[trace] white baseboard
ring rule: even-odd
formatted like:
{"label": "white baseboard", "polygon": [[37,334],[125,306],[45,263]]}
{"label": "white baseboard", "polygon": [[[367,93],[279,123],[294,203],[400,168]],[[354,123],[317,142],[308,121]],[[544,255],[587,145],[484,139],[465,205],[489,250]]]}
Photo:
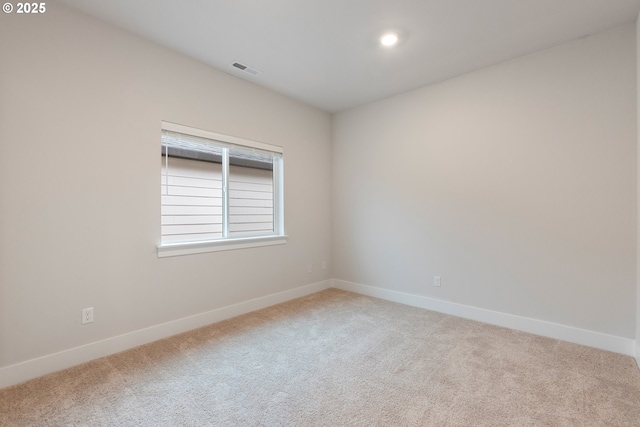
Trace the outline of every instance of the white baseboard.
{"label": "white baseboard", "polygon": [[640,369],[640,342],[625,338],[524,317],[479,308],[427,297],[395,291],[339,280],[327,280],[258,298],[117,336],[5,367],[0,368],[0,389],[99,358],[184,332],[327,289],[331,287],[469,319],[527,332],[619,353],[635,357]]}
{"label": "white baseboard", "polygon": [[0,388],[11,386],[37,377],[58,371],[83,363],[142,345],[177,334],[191,330],[217,322],[321,291],[331,287],[331,281],[327,280],[254,299],[150,327],[88,344],[5,367],[0,368]]}
{"label": "white baseboard", "polygon": [[[335,279],[331,281],[335,288],[430,310],[530,333],[619,353],[630,356],[634,356],[634,341],[630,339],[577,328],[554,323],[465,305],[418,295],[394,291]],[[639,344],[635,342],[635,358],[640,362]]]}

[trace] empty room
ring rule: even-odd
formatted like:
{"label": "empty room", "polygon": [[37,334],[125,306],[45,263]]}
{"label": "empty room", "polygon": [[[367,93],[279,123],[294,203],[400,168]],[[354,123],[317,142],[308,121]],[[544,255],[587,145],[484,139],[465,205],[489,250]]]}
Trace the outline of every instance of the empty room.
{"label": "empty room", "polygon": [[640,338],[638,112],[639,0],[322,0],[59,0],[31,3],[6,0],[0,17],[0,426],[640,426]]}

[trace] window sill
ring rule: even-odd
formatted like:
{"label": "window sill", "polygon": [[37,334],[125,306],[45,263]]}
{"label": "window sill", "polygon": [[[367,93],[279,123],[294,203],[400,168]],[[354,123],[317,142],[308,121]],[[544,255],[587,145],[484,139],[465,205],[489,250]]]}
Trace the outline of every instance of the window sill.
{"label": "window sill", "polygon": [[199,242],[193,242],[177,243],[161,245],[157,246],[157,254],[159,258],[211,252],[233,250],[247,248],[267,246],[285,244],[288,236],[284,235],[277,235],[275,236],[268,236],[252,237]]}

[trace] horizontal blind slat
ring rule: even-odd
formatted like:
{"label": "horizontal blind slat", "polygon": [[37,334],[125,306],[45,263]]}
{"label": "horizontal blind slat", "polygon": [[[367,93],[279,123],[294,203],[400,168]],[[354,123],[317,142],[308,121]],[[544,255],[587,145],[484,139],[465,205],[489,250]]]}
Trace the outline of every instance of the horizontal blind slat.
{"label": "horizontal blind slat", "polygon": [[162,235],[162,242],[166,244],[173,243],[181,243],[187,241],[195,241],[193,242],[202,241],[206,241],[210,240],[219,239],[223,236],[221,232],[219,233],[207,233],[184,235]]}
{"label": "horizontal blind slat", "polygon": [[162,234],[165,235],[192,234],[201,233],[222,232],[222,223],[219,224],[193,225],[165,225],[161,226]]}
{"label": "horizontal blind slat", "polygon": [[222,206],[193,206],[171,205],[162,205],[162,216],[169,215],[222,215]]}
{"label": "horizontal blind slat", "polygon": [[272,208],[273,206],[273,200],[269,200],[265,199],[261,200],[251,199],[239,199],[237,198],[229,201],[230,207],[262,207],[267,208],[265,207]]}
{"label": "horizontal blind slat", "polygon": [[272,193],[263,192],[245,191],[239,191],[229,190],[229,196],[230,200],[241,199],[246,199],[269,200],[274,199]]}
{"label": "horizontal blind slat", "polygon": [[193,225],[197,224],[201,225],[210,224],[222,224],[222,215],[166,215],[161,217],[161,225]]}
{"label": "horizontal blind slat", "polygon": [[250,224],[230,224],[229,228],[231,232],[264,231],[273,231],[273,223],[252,223]]}
{"label": "horizontal blind slat", "polygon": [[162,205],[185,206],[222,206],[222,201],[221,197],[213,198],[215,197],[206,197],[184,196],[172,196],[162,196]]}
{"label": "horizontal blind slat", "polygon": [[229,212],[230,216],[239,215],[269,215],[273,214],[273,207],[255,207],[251,206],[247,207],[237,207],[233,206],[235,207],[230,207]]}

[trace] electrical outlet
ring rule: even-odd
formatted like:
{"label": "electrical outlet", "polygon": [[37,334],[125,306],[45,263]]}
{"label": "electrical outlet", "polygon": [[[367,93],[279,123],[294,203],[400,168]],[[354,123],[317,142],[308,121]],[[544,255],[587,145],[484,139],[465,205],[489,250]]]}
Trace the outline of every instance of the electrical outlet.
{"label": "electrical outlet", "polygon": [[322,270],[326,270],[327,268],[327,263],[328,262],[324,261],[322,263]]}
{"label": "electrical outlet", "polygon": [[434,286],[439,287],[441,286],[441,277],[439,276],[434,276]]}
{"label": "electrical outlet", "polygon": [[88,308],[82,309],[82,324],[92,323],[94,320],[94,311],[93,307]]}
{"label": "electrical outlet", "polygon": [[313,268],[312,264],[307,264],[307,270],[308,274],[312,274],[313,272]]}

